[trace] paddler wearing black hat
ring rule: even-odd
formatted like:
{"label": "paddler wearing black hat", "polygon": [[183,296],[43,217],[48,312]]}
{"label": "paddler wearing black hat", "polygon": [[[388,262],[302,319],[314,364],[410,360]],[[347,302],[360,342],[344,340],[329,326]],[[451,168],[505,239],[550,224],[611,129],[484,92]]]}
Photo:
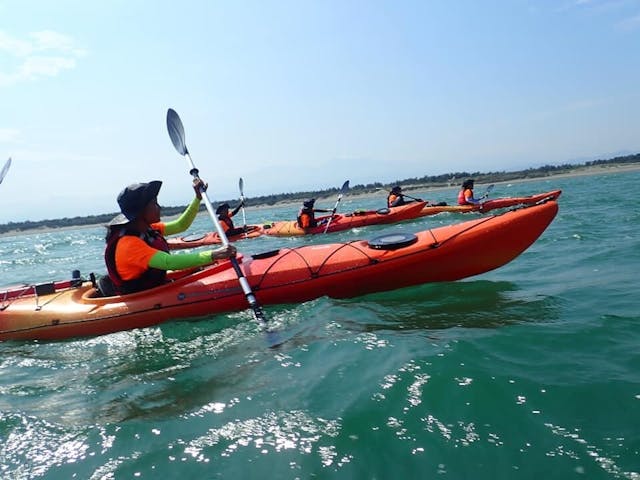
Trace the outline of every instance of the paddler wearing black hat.
{"label": "paddler wearing black hat", "polygon": [[[421,202],[422,199],[411,197],[402,193],[402,189],[400,185],[395,185],[391,190],[387,198],[387,207],[389,208],[406,205],[407,204],[416,201]],[[411,200],[407,200],[408,197]]]}
{"label": "paddler wearing black hat", "polygon": [[216,214],[222,228],[227,236],[231,236],[246,232],[243,227],[235,227],[231,217],[234,217],[245,204],[243,199],[234,210],[230,212],[230,205],[226,202],[218,206],[216,210]]}
{"label": "paddler wearing black hat", "polygon": [[164,236],[180,233],[189,228],[198,212],[201,199],[200,186],[206,187],[200,179],[194,181],[196,196],[179,218],[169,222],[160,222],[160,207],[156,199],[162,185],[161,181],[131,184],[122,190],[116,199],[122,212],[107,224],[108,231],[106,240],[105,261],[113,291],[106,292],[109,288],[101,282],[100,286],[104,294],[121,294],[132,293],[148,289],[165,283],[167,270],[178,270],[211,264],[220,259],[230,258],[236,254],[236,248],[230,245],[219,249],[176,255],[170,255],[168,246]]}
{"label": "paddler wearing black hat", "polygon": [[312,228],[317,226],[319,224],[315,218],[315,213],[328,213],[334,210],[320,209],[314,209],[315,202],[315,198],[311,198],[303,202],[303,205],[300,210],[297,217],[298,226],[304,229]]}

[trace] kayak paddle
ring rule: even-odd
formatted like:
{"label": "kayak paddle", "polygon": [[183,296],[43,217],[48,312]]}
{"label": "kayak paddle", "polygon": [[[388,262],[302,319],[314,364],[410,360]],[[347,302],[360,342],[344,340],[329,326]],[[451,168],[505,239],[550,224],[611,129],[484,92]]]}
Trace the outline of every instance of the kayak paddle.
{"label": "kayak paddle", "polygon": [[488,197],[489,193],[494,189],[494,184],[490,184],[487,188],[485,192],[480,198],[480,200],[481,200]]}
{"label": "kayak paddle", "polygon": [[0,172],[0,182],[1,184],[3,180],[9,169],[11,165],[11,157],[9,157],[9,158],[5,164]]}
{"label": "kayak paddle", "polygon": [[404,193],[401,193],[401,195],[411,199],[418,202],[422,202],[423,200],[419,198],[408,195]]}
{"label": "kayak paddle", "polygon": [[344,193],[346,193],[349,189],[349,180],[346,180],[342,186],[335,205],[329,218],[325,228],[324,233],[326,234],[333,218],[336,212],[338,206]]}
{"label": "kayak paddle", "polygon": [[243,229],[245,233],[245,237],[247,234],[247,228],[245,212],[244,205],[243,180],[240,176],[239,183],[239,187],[241,203],[243,205],[241,208],[243,220]]}
{"label": "kayak paddle", "polygon": [[[176,150],[180,154],[186,158],[190,167],[190,173],[194,179],[199,180],[199,172],[193,162],[186,146],[184,128],[179,116],[174,110],[170,108],[167,113],[167,127],[169,135]],[[246,298],[256,318],[261,324],[266,325],[267,321],[261,306],[257,301],[246,278],[239,266],[237,258],[231,256],[230,260],[234,269]],[[214,224],[223,246],[227,246],[229,242],[225,233],[222,229],[205,189],[201,185],[200,192],[208,212]]]}
{"label": "kayak paddle", "polygon": [[[415,201],[420,202],[425,201],[423,200],[409,195],[402,192],[401,195],[405,197],[409,198]],[[391,192],[391,191],[381,187],[376,189],[378,190],[382,190],[388,193],[389,195]]]}

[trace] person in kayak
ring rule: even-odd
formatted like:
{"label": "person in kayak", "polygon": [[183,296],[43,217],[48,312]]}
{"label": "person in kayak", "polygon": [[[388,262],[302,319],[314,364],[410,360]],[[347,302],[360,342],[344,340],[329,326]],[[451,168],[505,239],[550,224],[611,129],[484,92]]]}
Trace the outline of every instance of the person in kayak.
{"label": "person in kayak", "polygon": [[[132,293],[148,289],[165,283],[167,270],[179,270],[212,264],[217,260],[230,258],[236,254],[236,248],[230,245],[218,249],[178,255],[170,255],[168,246],[164,236],[183,232],[191,225],[199,209],[201,198],[200,188],[207,188],[200,179],[194,181],[195,197],[178,219],[168,222],[160,222],[160,207],[156,199],[163,182],[154,181],[129,185],[121,191],[117,198],[121,213],[107,224],[108,230],[106,240],[105,261],[111,286],[101,282],[99,286],[103,294],[121,294]],[[110,286],[113,291],[108,292]]]}
{"label": "person in kayak", "polygon": [[323,222],[317,222],[315,217],[315,213],[329,213],[334,210],[318,209],[314,208],[315,203],[315,199],[311,197],[311,199],[304,201],[302,206],[298,214],[297,218],[298,226],[303,229],[307,229],[316,227]]}
{"label": "person in kayak", "polygon": [[244,199],[238,205],[231,213],[230,210],[230,206],[228,203],[224,203],[218,206],[216,210],[216,214],[223,230],[227,236],[231,236],[240,234],[245,233],[245,229],[242,227],[235,227],[232,219],[244,205]]}
{"label": "person in kayak", "polygon": [[405,205],[412,202],[416,201],[421,202],[422,200],[417,198],[413,199],[403,194],[401,186],[394,186],[391,190],[387,198],[387,207],[390,208]]}
{"label": "person in kayak", "polygon": [[473,188],[474,188],[474,179],[466,179],[463,183],[460,191],[458,195],[458,205],[481,205],[481,200],[474,198]]}

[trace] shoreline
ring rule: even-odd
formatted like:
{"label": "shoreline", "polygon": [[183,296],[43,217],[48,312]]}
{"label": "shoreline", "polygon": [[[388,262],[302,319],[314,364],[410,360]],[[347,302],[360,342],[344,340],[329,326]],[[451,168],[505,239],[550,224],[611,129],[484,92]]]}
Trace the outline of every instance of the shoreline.
{"label": "shoreline", "polygon": [[[552,173],[544,177],[520,178],[503,181],[490,182],[497,185],[505,184],[524,183],[538,181],[545,179],[587,176],[601,174],[620,173],[640,170],[640,162],[633,164],[605,165],[578,167],[571,171],[564,173]],[[403,186],[403,191],[409,192],[418,190],[426,192],[437,192],[459,187],[459,184],[447,186],[429,186],[423,185],[407,186]],[[251,206],[252,209],[258,210],[277,207],[295,206],[296,208],[300,205],[300,201],[284,201],[271,205],[261,205]],[[377,192],[351,193],[347,194],[350,199],[368,198],[372,198],[379,195],[382,196],[387,193],[383,189]],[[483,183],[476,182],[476,188],[482,188]],[[329,197],[317,197],[324,200]]]}
{"label": "shoreline", "polygon": [[[628,172],[640,170],[640,163],[632,164],[604,165],[578,167],[569,172],[563,173],[552,173],[544,177],[522,178],[514,179],[506,181],[498,181],[493,184],[522,183],[537,181],[544,179],[574,177],[592,175]],[[75,226],[71,225],[62,227],[42,227],[25,230],[12,230],[0,234],[0,238],[16,236],[73,230],[90,229],[104,226],[104,224],[95,224],[79,225]],[[433,186],[416,185],[403,187],[403,191],[421,191],[434,192],[446,190],[457,187],[457,185],[443,186]],[[255,210],[261,210],[269,208],[285,207],[290,206],[298,206],[300,201],[282,201],[271,205],[260,205],[250,206]],[[382,190],[378,192],[371,192],[348,194],[351,199],[367,198],[371,198],[383,193]],[[178,217],[180,215],[166,216],[165,219],[170,220]],[[199,212],[198,215],[206,215],[206,212]],[[477,185],[484,185],[480,183]]]}

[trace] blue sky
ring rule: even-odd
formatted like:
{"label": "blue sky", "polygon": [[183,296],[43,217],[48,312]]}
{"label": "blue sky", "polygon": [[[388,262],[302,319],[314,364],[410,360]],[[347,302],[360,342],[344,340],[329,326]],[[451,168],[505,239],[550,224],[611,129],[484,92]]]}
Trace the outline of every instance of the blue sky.
{"label": "blue sky", "polygon": [[511,170],[640,152],[640,0],[412,0],[152,1],[0,0],[0,165],[12,156],[13,164],[0,188],[0,223],[115,212],[117,192],[131,182],[163,179],[160,204],[183,205],[192,199],[187,162],[175,152],[166,131],[166,108],[176,108],[184,123],[188,148],[204,179],[209,182],[211,200],[238,197],[238,179],[243,176],[245,196],[339,186],[348,178],[352,185],[458,171]]}

